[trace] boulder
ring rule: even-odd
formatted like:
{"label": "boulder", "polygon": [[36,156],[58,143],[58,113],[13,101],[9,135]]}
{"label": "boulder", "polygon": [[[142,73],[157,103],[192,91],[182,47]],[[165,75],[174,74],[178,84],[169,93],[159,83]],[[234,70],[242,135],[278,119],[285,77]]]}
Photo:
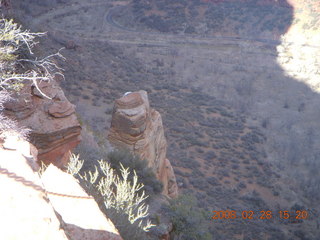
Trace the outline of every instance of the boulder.
{"label": "boulder", "polygon": [[135,154],[139,155],[141,159],[146,159],[149,166],[155,171],[157,178],[164,184],[164,191],[163,193],[171,197],[175,197],[178,193],[178,189],[173,170],[169,160],[166,159],[167,143],[164,134],[162,119],[160,113],[150,107],[148,97],[146,91],[139,91],[126,94],[122,97],[116,100],[113,111],[111,126],[108,136],[110,143],[116,147],[121,148],[126,148],[130,150]]}
{"label": "boulder", "polygon": [[30,83],[26,83],[22,90],[14,96],[9,102],[5,103],[5,114],[12,119],[16,120],[21,125],[30,129],[30,141],[37,148],[38,152],[37,160],[43,162],[47,165],[51,163],[61,168],[68,162],[69,157],[69,153],[81,140],[80,134],[81,128],[79,123],[75,114],[75,106],[70,103],[59,86],[56,81],[52,80],[49,82],[40,82],[37,87]]}

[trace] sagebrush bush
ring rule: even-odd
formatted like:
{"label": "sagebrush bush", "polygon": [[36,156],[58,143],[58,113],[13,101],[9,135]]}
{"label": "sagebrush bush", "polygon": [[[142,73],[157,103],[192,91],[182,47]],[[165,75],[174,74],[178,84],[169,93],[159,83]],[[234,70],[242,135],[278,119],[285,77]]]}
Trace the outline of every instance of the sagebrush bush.
{"label": "sagebrush bush", "polygon": [[120,162],[120,174],[118,175],[114,168],[112,170],[110,163],[103,160],[98,161],[99,167],[95,166],[95,171],[91,171],[80,174],[79,173],[84,161],[79,160],[79,155],[72,154],[68,167],[68,172],[78,177],[89,193],[94,196],[103,211],[113,222],[124,239],[147,239],[146,233],[153,225],[148,218],[149,213],[148,212],[149,207],[145,202],[148,196],[143,189],[144,185],[138,180],[137,174],[133,170],[133,176],[132,180],[129,179],[130,173],[129,168],[125,168]]}
{"label": "sagebrush bush", "polygon": [[67,172],[72,175],[74,175],[78,174],[82,167],[84,162],[84,160],[80,160],[79,157],[79,155],[73,154],[71,154],[69,162],[67,168]]}

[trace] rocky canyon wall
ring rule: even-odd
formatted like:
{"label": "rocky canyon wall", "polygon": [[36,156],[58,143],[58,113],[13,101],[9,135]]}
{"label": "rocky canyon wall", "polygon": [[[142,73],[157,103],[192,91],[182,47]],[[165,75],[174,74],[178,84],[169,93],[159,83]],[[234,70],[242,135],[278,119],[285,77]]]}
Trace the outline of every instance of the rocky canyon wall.
{"label": "rocky canyon wall", "polygon": [[166,158],[167,144],[165,137],[160,113],[150,107],[148,97],[146,91],[140,91],[127,94],[115,101],[110,131],[108,135],[108,138],[111,144],[120,148],[127,148],[135,154],[139,155],[141,159],[146,159],[149,165],[154,171],[157,177],[163,184],[164,188],[163,193],[168,196],[172,197],[176,197],[178,193],[178,189],[175,176],[170,161]]}

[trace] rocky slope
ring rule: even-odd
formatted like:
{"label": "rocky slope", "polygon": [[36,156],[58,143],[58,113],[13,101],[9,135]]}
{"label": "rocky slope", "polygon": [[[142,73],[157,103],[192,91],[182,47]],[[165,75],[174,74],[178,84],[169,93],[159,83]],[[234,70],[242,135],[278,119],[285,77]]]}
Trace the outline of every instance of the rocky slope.
{"label": "rocky slope", "polygon": [[164,188],[163,193],[171,197],[176,197],[178,193],[177,185],[174,173],[170,161],[166,158],[167,144],[165,137],[160,113],[150,107],[146,91],[137,91],[123,96],[115,101],[110,131],[108,137],[111,144],[121,148],[127,148],[142,158],[147,160],[149,164],[149,167],[153,168],[158,178],[163,184]]}

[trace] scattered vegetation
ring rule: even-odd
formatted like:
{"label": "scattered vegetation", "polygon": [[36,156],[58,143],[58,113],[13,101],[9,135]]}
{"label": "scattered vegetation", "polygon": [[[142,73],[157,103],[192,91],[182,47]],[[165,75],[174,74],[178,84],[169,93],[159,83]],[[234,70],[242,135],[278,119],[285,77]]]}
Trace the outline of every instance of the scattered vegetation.
{"label": "scattered vegetation", "polygon": [[131,8],[124,9],[114,16],[117,22],[128,27],[139,28],[144,30],[149,29],[161,32],[182,33],[193,34],[214,33],[226,31],[235,33],[244,36],[251,36],[256,37],[266,31],[277,31],[281,32],[285,31],[286,26],[290,25],[292,17],[292,11],[289,5],[284,3],[278,5],[272,4],[260,4],[256,1],[203,1],[199,0],[185,1],[176,0],[172,1],[168,0],[156,1],[137,0],[132,3]]}

